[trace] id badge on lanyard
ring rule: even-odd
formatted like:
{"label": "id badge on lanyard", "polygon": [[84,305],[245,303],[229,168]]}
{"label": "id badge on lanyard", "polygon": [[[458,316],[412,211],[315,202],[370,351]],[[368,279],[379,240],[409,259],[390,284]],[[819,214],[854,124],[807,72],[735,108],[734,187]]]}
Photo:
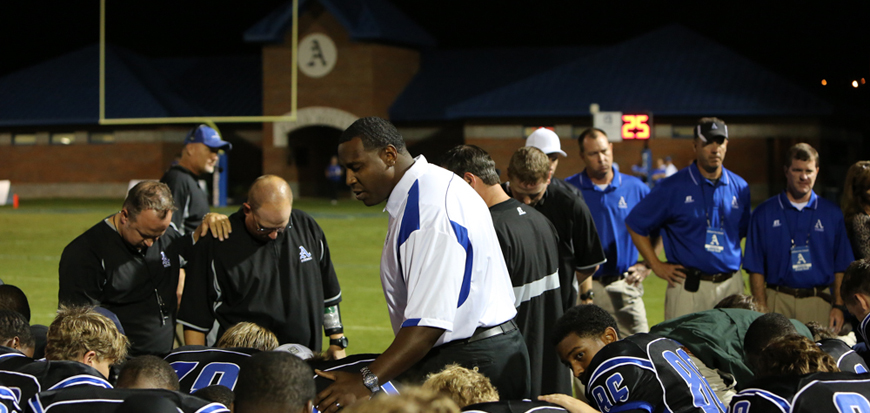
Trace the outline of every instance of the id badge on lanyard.
{"label": "id badge on lanyard", "polygon": [[812,267],[812,262],[810,250],[807,244],[804,246],[792,246],[791,251],[791,265],[794,272],[809,271]]}
{"label": "id badge on lanyard", "polygon": [[712,209],[712,218],[706,207],[706,199],[702,185],[702,197],[704,200],[705,215],[707,216],[707,224],[704,247],[706,251],[716,254],[720,254],[724,251],[727,240],[727,236],[720,223],[719,211],[717,203],[715,201],[715,188],[714,191],[714,205]]}
{"label": "id badge on lanyard", "polygon": [[706,233],[705,247],[706,251],[714,253],[721,253],[724,249],[724,245],[726,241],[726,235],[724,230],[710,227],[708,226]]}

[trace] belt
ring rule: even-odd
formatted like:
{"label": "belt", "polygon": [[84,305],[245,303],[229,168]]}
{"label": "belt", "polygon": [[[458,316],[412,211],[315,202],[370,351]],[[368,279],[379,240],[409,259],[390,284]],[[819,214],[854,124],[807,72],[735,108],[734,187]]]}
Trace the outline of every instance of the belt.
{"label": "belt", "polygon": [[493,337],[511,332],[518,329],[516,324],[513,319],[493,327],[481,327],[477,328],[472,336],[463,340],[458,340],[450,343],[471,343]]}
{"label": "belt", "polygon": [[601,276],[592,279],[599,282],[605,287],[613,283],[621,280],[626,278],[626,274],[620,274],[622,275]]}
{"label": "belt", "polygon": [[832,302],[832,298],[831,294],[825,291],[831,287],[827,286],[808,288],[794,288],[777,285],[767,284],[767,287],[775,291],[794,296],[796,298],[800,298],[819,297],[830,303]]}
{"label": "belt", "polygon": [[720,283],[730,279],[734,276],[734,273],[724,273],[708,274],[701,272],[700,275],[700,279],[704,281],[710,281],[714,283]]}
{"label": "belt", "polygon": [[730,279],[734,276],[735,272],[728,272],[709,274],[701,271],[695,268],[689,267],[685,267],[685,270],[681,270],[687,277],[697,277],[701,280],[705,281],[709,281],[715,283],[720,283]]}

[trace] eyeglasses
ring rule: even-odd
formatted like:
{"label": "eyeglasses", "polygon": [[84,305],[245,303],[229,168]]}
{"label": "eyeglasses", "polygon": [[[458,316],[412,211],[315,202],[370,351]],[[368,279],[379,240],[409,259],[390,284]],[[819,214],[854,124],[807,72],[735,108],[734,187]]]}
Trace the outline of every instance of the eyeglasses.
{"label": "eyeglasses", "polygon": [[253,218],[256,225],[257,225],[256,232],[262,235],[267,235],[276,232],[279,234],[285,232],[289,224],[282,227],[263,227],[259,222],[256,216],[252,213]]}

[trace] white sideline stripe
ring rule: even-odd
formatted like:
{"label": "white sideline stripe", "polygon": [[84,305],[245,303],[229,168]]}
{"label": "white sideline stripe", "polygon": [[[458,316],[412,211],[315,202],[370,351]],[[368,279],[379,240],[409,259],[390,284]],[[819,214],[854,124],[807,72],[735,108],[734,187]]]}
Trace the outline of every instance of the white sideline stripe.
{"label": "white sideline stripe", "polygon": [[515,307],[519,307],[522,303],[540,295],[547,291],[560,288],[559,276],[558,271],[541,279],[540,279],[519,287],[514,287],[515,301]]}

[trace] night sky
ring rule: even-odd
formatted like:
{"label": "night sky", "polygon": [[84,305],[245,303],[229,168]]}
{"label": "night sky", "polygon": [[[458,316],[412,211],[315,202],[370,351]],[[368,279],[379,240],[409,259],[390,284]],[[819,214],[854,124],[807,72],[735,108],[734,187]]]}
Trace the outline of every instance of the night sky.
{"label": "night sky", "polygon": [[[777,72],[809,90],[845,105],[870,107],[869,83],[855,90],[850,84],[852,80],[870,77],[870,1],[830,2],[719,2],[715,5],[705,2],[627,1],[534,1],[418,0],[389,0],[436,38],[441,48],[469,48],[527,46],[610,45],[672,23],[682,24]],[[172,56],[209,54],[258,53],[261,45],[244,43],[241,33],[286,0],[117,1],[108,1],[107,41],[150,55]],[[0,27],[0,76],[99,41],[99,0],[66,2],[48,1],[0,1],[0,14],[4,22]],[[827,79],[828,86],[821,86],[821,79]]]}

